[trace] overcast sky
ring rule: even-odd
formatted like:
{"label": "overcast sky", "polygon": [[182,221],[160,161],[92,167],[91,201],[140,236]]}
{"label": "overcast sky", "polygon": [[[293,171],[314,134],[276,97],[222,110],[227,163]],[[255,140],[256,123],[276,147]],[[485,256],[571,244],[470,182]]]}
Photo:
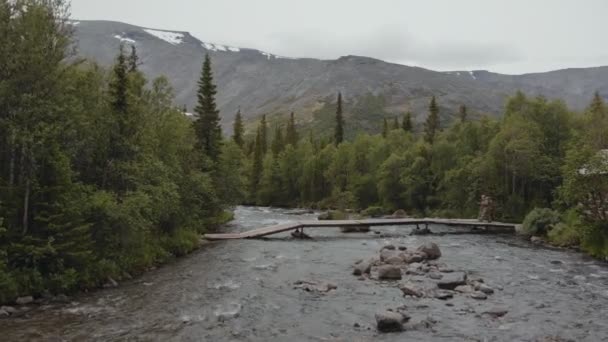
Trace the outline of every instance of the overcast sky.
{"label": "overcast sky", "polygon": [[608,65],[608,46],[605,36],[608,31],[608,0],[602,0],[326,0],[102,0],[72,0],[72,18],[86,20],[115,20],[141,26],[171,30],[187,31],[203,41],[257,49],[289,57],[309,57],[331,59],[346,55],[363,55],[403,64],[420,66],[436,70],[470,70],[481,69],[514,74],[545,71],[562,68]]}

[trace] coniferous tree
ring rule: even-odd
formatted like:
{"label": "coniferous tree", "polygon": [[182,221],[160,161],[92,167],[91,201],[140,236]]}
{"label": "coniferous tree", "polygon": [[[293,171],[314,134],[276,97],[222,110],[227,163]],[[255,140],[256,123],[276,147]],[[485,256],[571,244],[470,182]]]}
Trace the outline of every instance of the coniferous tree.
{"label": "coniferous tree", "polygon": [[291,112],[290,118],[287,126],[286,137],[286,143],[291,145],[295,147],[297,144],[298,138],[298,134],[295,125],[295,116],[294,112]]}
{"label": "coniferous tree", "polygon": [[336,114],[336,122],[334,138],[335,140],[335,144],[338,145],[342,143],[344,139],[344,122],[343,115],[342,100],[342,96],[340,92],[339,91],[338,96]]}
{"label": "coniferous tree", "polygon": [[436,134],[440,130],[439,111],[438,105],[437,105],[435,96],[433,96],[430,103],[429,108],[429,115],[425,123],[424,132],[425,130],[425,141],[429,143],[429,144],[433,144]]}
{"label": "coniferous tree", "polygon": [[386,118],[383,119],[383,124],[382,137],[386,138],[388,135],[389,128],[388,127],[388,122]]}
{"label": "coniferous tree", "polygon": [[250,200],[254,202],[257,197],[259,188],[260,181],[263,173],[263,162],[264,156],[262,142],[261,131],[261,127],[258,127],[255,141],[254,146],[252,166],[250,180],[249,188],[250,196]]}
{"label": "coniferous tree", "polygon": [[233,140],[238,146],[242,148],[244,144],[244,124],[243,124],[241,111],[240,108],[237,112],[234,123],[233,130]]}
{"label": "coniferous tree", "polygon": [[407,132],[412,132],[413,128],[412,120],[412,116],[411,112],[407,112],[404,116],[402,124],[402,129]]}
{"label": "coniferous tree", "polygon": [[213,81],[213,76],[211,66],[211,61],[208,53],[204,60],[200,79],[198,83],[199,88],[197,93],[198,103],[194,111],[198,114],[198,119],[195,123],[195,127],[198,140],[198,144],[204,154],[214,162],[218,161],[221,150],[221,142],[222,136],[220,124],[219,112],[216,106],[215,97],[217,92],[216,87]]}
{"label": "coniferous tree", "polygon": [[283,138],[282,130],[280,125],[276,125],[275,131],[273,139],[271,148],[272,152],[275,157],[284,149],[285,145]]}
{"label": "coniferous tree", "polygon": [[135,45],[131,45],[131,53],[128,59],[128,64],[129,72],[131,73],[136,72],[138,71],[139,61],[139,57],[138,57]]}
{"label": "coniferous tree", "polygon": [[459,118],[461,123],[462,123],[466,122],[467,118],[467,108],[464,104],[460,106],[459,111]]}
{"label": "coniferous tree", "polygon": [[398,118],[396,117],[394,117],[393,123],[392,130],[396,130],[400,128]]}
{"label": "coniferous tree", "polygon": [[262,154],[264,155],[267,153],[268,147],[268,137],[267,128],[266,115],[263,115],[260,124],[259,131],[260,129],[260,134],[259,143],[261,147]]}
{"label": "coniferous tree", "polygon": [[115,113],[125,116],[128,110],[128,70],[127,59],[124,53],[124,45],[120,45],[119,54],[114,65],[112,78],[109,87],[111,98],[111,106]]}

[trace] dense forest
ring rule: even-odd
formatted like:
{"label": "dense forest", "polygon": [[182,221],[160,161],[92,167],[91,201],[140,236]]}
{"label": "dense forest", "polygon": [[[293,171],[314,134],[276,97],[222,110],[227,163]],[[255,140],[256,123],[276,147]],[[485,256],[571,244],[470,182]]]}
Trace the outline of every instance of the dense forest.
{"label": "dense forest", "polygon": [[112,279],[121,279],[142,271],[168,258],[189,252],[198,246],[200,233],[228,219],[225,209],[235,203],[234,173],[239,167],[232,155],[240,153],[236,144],[221,141],[218,112],[213,98],[215,92],[208,58],[201,74],[199,104],[196,110],[201,118],[196,125],[174,106],[171,86],[166,79],[160,78],[148,83],[138,68],[137,52],[133,49],[121,49],[112,70],[105,70],[92,63],[77,59],[71,49],[71,29],[67,20],[67,5],[62,1],[19,0],[15,2],[4,0],[0,2],[0,146],[0,302],[10,301],[21,295],[41,295],[46,291],[61,293],[102,285]]}
{"label": "dense forest", "polygon": [[108,70],[74,56],[67,7],[63,0],[0,0],[0,118],[0,302],[10,301],[20,295],[68,292],[102,285],[110,279],[125,279],[169,258],[187,253],[198,247],[200,234],[231,218],[227,210],[236,203],[272,206],[291,206],[387,213],[403,208],[411,216],[477,217],[480,195],[489,195],[496,201],[498,219],[519,222],[525,219],[524,234],[543,235],[558,245],[579,246],[595,256],[608,256],[607,196],[608,189],[608,110],[597,93],[584,113],[572,113],[563,103],[517,93],[507,102],[502,119],[469,120],[466,106],[457,109],[457,122],[440,123],[439,107],[434,97],[430,100],[427,118],[421,130],[412,122],[412,114],[379,120],[381,135],[359,134],[353,137],[342,95],[336,93],[334,133],[302,131],[294,112],[286,122],[268,123],[263,115],[255,132],[245,131],[241,113],[237,114],[231,139],[222,136],[210,57],[205,57],[199,82],[197,120],[192,121],[174,104],[171,86],[164,77],[149,82],[137,68],[141,65],[134,47],[119,49],[114,67]]}

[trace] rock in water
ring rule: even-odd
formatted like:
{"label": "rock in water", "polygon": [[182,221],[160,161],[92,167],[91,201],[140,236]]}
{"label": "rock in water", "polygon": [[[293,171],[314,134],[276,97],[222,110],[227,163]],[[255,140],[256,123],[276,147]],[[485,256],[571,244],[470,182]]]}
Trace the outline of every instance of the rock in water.
{"label": "rock in water", "polygon": [[425,254],[429,260],[434,260],[440,258],[442,254],[437,244],[432,242],[428,242],[418,248],[417,250]]}
{"label": "rock in water", "polygon": [[31,296],[24,296],[26,297],[21,297],[17,298],[16,303],[16,304],[21,305],[26,305],[32,303],[34,300],[35,299]]}
{"label": "rock in water", "polygon": [[362,261],[354,266],[353,273],[353,275],[358,276],[360,276],[364,274],[370,274],[371,270],[371,263],[364,261]]}
{"label": "rock in water", "polygon": [[487,299],[487,295],[485,293],[478,291],[476,291],[470,294],[471,298],[479,300],[483,300]]}
{"label": "rock in water", "polygon": [[402,292],[403,292],[404,296],[410,296],[417,297],[419,298],[424,296],[424,292],[417,288],[411,283],[405,283],[407,284],[403,284],[399,287]]}
{"label": "rock in water", "polygon": [[383,265],[378,268],[378,278],[382,280],[398,280],[402,279],[401,269],[399,267],[392,265]]}
{"label": "rock in water", "polygon": [[400,313],[389,311],[384,311],[375,315],[377,326],[378,331],[383,332],[394,332],[403,331],[403,324],[407,319]]}
{"label": "rock in water", "polygon": [[403,259],[401,257],[397,256],[392,256],[388,258],[383,261],[387,264],[394,265],[402,265],[405,263]]}
{"label": "rock in water", "polygon": [[532,236],[530,240],[533,244],[542,244],[543,242],[542,238],[536,236]]}
{"label": "rock in water", "polygon": [[477,290],[486,294],[493,294],[494,292],[494,290],[485,284],[481,283],[478,283],[478,286],[476,286],[476,290]]}
{"label": "rock in water", "polygon": [[503,308],[500,308],[496,307],[482,313],[485,315],[488,315],[492,317],[497,318],[505,316],[508,312],[508,310]]}
{"label": "rock in water", "polygon": [[456,292],[465,293],[471,293],[475,292],[474,288],[472,286],[468,285],[462,285],[458,286],[454,289]]}
{"label": "rock in water", "polygon": [[453,298],[453,293],[450,291],[443,291],[439,290],[441,291],[436,291],[434,296],[436,299],[445,300]]}
{"label": "rock in water", "polygon": [[437,284],[439,288],[443,289],[452,290],[461,285],[466,285],[467,276],[465,272],[455,272],[451,273],[446,273],[441,280],[439,280]]}

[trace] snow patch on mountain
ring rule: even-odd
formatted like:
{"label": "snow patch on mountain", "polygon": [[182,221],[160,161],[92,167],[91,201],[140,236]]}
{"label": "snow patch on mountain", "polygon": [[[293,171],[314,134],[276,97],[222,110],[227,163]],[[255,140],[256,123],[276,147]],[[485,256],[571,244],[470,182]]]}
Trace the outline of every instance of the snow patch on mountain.
{"label": "snow patch on mountain", "polygon": [[118,39],[122,42],[130,43],[131,44],[135,44],[136,42],[135,40],[125,37],[124,37],[121,35],[115,35],[114,38]]}
{"label": "snow patch on mountain", "polygon": [[218,44],[202,42],[202,46],[206,49],[212,51],[219,51],[228,52],[226,51],[235,52],[239,52],[240,50],[239,48],[235,47],[227,46]]}
{"label": "snow patch on mountain", "polygon": [[471,77],[475,80],[477,79],[476,76],[475,76],[473,71],[470,71],[468,72]]}
{"label": "snow patch on mountain", "polygon": [[173,45],[178,45],[182,43],[183,42],[184,34],[182,33],[167,31],[163,31],[148,29],[144,29],[145,32],[152,35]]}

